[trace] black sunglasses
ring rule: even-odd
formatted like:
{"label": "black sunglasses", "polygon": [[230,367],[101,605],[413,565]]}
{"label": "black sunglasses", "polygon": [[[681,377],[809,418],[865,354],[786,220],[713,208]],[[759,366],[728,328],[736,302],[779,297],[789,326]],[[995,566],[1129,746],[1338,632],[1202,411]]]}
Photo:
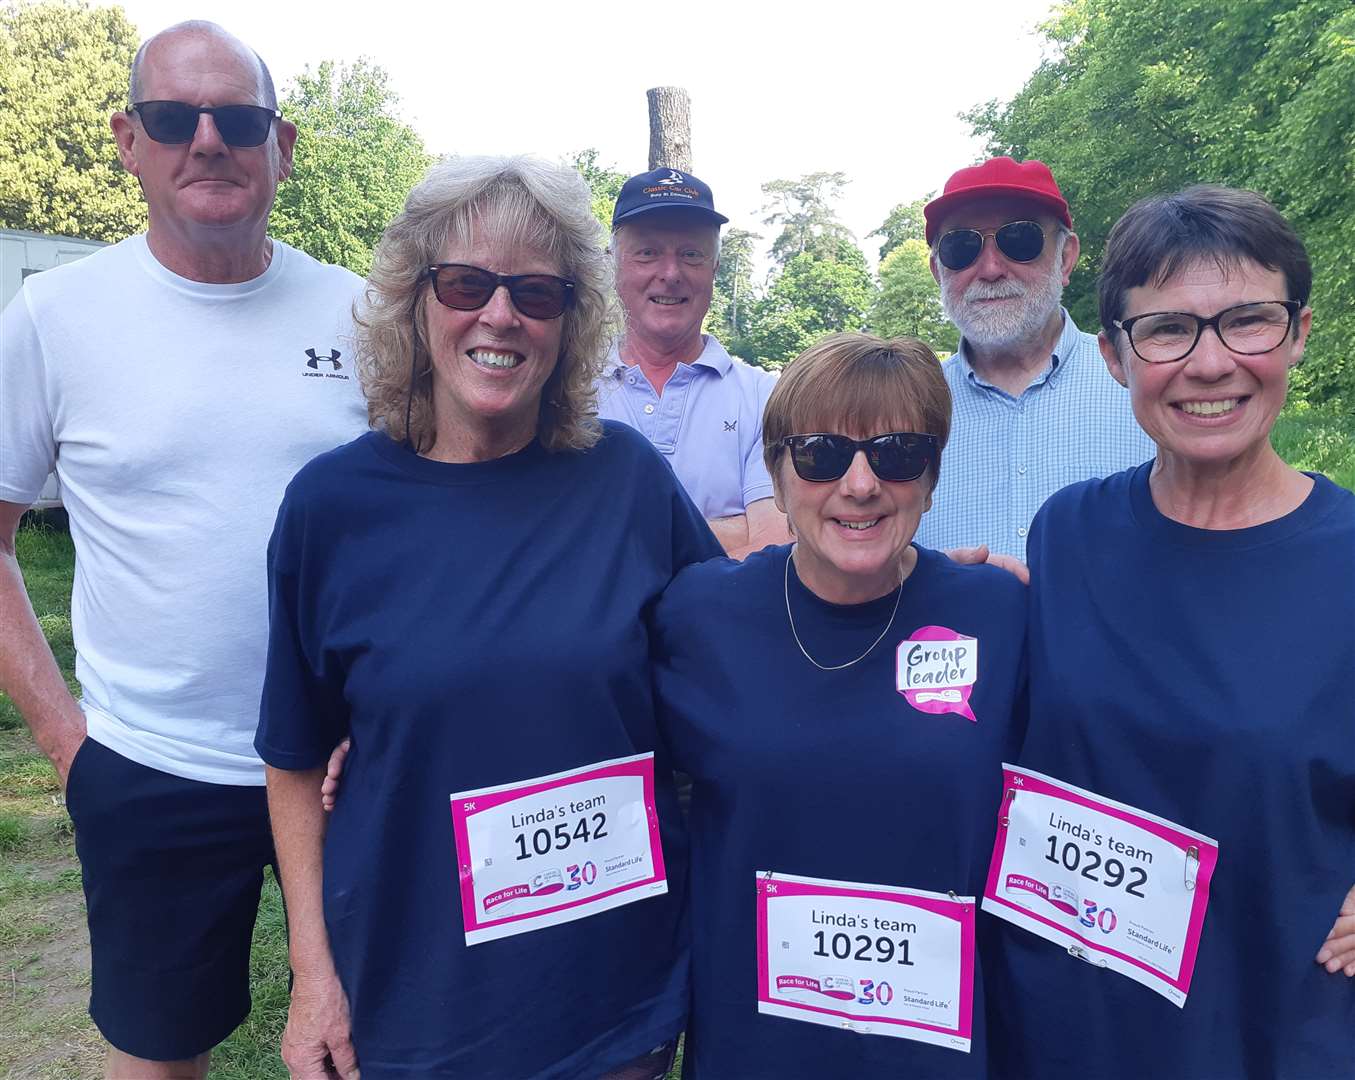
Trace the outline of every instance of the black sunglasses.
{"label": "black sunglasses", "polygon": [[953,271],[960,271],[972,265],[980,257],[986,236],[992,235],[999,251],[1011,261],[1022,263],[1033,261],[1042,253],[1045,239],[1042,227],[1035,221],[1023,220],[1009,222],[990,232],[967,228],[950,230],[941,237],[937,246],[937,256],[942,265]]}
{"label": "black sunglasses", "polygon": [[537,319],[552,319],[558,317],[575,302],[574,282],[552,275],[543,274],[501,275],[485,269],[465,264],[441,263],[426,268],[425,274],[430,279],[435,297],[439,303],[449,308],[464,311],[478,310],[486,305],[500,285],[506,287],[514,307],[523,315]]}
{"label": "black sunglasses", "polygon": [[139,113],[145,131],[154,141],[166,144],[189,144],[195,136],[201,113],[210,115],[223,142],[232,147],[253,147],[261,145],[267,138],[273,121],[282,117],[279,110],[245,104],[205,107],[172,100],[154,100],[129,104],[127,111]]}
{"label": "black sunglasses", "polygon": [[918,479],[935,460],[938,450],[935,435],[907,432],[891,432],[860,441],[842,435],[825,433],[791,435],[782,439],[780,443],[788,448],[795,472],[801,479],[812,482],[835,482],[846,474],[857,452],[864,451],[869,465],[880,480],[888,482],[906,482]]}

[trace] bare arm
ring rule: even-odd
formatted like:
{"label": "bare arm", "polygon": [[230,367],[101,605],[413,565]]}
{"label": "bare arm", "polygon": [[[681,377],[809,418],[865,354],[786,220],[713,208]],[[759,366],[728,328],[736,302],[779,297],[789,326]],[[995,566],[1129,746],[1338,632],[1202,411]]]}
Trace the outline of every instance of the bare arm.
{"label": "bare arm", "polygon": [[359,1074],[355,1051],[351,1043],[348,1004],[333,963],[324,920],[322,890],[325,813],[314,796],[325,773],[324,766],[297,772],[270,767],[266,769],[269,809],[287,911],[290,962],[294,979],[287,1022],[282,1041],[282,1056],[295,1080],[316,1080],[335,1077],[356,1078]]}
{"label": "bare arm", "polygon": [[17,503],[0,501],[0,637],[6,644],[0,652],[0,689],[9,695],[28,724],[40,749],[52,761],[64,788],[71,763],[87,732],[83,711],[70,692],[39,625],[27,593],[16,557],[15,543],[19,521],[27,507]]}
{"label": "bare arm", "polygon": [[747,505],[745,514],[707,521],[730,558],[741,559],[767,545],[788,543],[792,538],[784,515],[776,507],[773,498],[764,498]]}

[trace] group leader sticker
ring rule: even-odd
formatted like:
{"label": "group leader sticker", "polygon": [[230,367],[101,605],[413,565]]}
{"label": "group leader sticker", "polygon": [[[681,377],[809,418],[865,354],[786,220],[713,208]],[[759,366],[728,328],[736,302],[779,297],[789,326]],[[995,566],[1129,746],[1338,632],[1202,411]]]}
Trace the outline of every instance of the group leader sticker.
{"label": "group leader sticker", "polygon": [[899,644],[896,655],[896,688],[914,708],[922,712],[936,714],[951,712],[976,722],[977,718],[970,705],[970,697],[978,677],[978,641],[946,627],[930,625],[919,628]]}

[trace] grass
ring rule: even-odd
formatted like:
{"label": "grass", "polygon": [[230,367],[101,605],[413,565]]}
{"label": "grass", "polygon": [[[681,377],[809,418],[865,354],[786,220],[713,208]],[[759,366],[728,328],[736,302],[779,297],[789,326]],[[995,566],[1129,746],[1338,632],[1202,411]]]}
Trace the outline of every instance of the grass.
{"label": "grass", "polygon": [[[71,827],[54,770],[37,750],[11,701],[0,696],[0,1076],[26,1080],[83,1080],[101,1075],[102,1046],[86,1013],[89,973],[83,898]],[[213,1055],[213,1080],[284,1080],[286,1073],[277,1052],[289,1002],[285,923],[278,889],[270,874],[265,886],[254,937],[251,966],[254,1007],[250,1017]],[[42,521],[24,524],[17,538],[17,555],[35,613],[72,690],[76,689],[69,605],[75,552],[66,529]],[[1344,487],[1355,490],[1355,419],[1293,405],[1278,419],[1272,438],[1278,453],[1296,467],[1325,473]]]}
{"label": "grass", "polygon": [[1320,411],[1301,405],[1288,407],[1278,419],[1272,433],[1272,442],[1277,452],[1289,463],[1300,469],[1323,473],[1336,483],[1350,490],[1355,490],[1355,417]]}

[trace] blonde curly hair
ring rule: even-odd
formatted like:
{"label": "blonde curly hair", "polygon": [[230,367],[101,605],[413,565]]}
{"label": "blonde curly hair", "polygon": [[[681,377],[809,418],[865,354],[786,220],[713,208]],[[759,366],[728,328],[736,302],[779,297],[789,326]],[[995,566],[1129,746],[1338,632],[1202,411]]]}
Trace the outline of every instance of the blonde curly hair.
{"label": "blonde curly hair", "polygon": [[404,210],[386,230],[376,248],[363,303],[356,306],[357,361],[371,426],[422,451],[433,444],[432,368],[422,298],[427,285],[426,268],[440,260],[449,242],[469,246],[486,237],[502,248],[529,247],[556,260],[561,275],[575,282],[575,301],[563,314],[560,360],[542,390],[537,436],[548,451],[590,448],[600,437],[594,387],[615,329],[611,263],[604,250],[601,229],[591,211],[591,193],[581,176],[570,168],[525,156],[448,158],[434,165],[409,195]]}

